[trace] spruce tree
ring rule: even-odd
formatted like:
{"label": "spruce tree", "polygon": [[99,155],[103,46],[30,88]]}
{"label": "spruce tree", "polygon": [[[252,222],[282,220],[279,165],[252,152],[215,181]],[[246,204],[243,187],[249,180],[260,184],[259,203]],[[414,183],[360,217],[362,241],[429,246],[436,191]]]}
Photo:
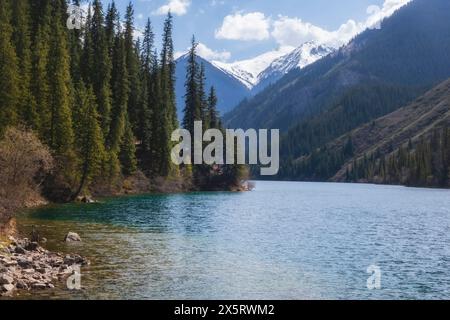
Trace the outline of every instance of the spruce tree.
{"label": "spruce tree", "polygon": [[76,93],[76,105],[74,110],[75,134],[75,145],[79,155],[80,159],[79,163],[80,179],[79,185],[73,197],[76,198],[84,189],[88,187],[91,181],[101,173],[102,165],[105,157],[104,140],[99,122],[99,116],[97,110],[95,95],[92,87],[86,89],[83,83],[78,83]]}
{"label": "spruce tree", "polygon": [[90,69],[90,74],[91,80],[97,100],[99,114],[101,118],[102,128],[104,135],[107,136],[111,120],[111,90],[110,86],[111,80],[111,62],[108,50],[108,42],[106,36],[104,22],[104,16],[102,4],[100,0],[93,0],[93,14],[90,28],[90,32],[92,43],[92,65]]}
{"label": "spruce tree", "polygon": [[125,126],[124,135],[122,141],[120,155],[120,160],[122,168],[122,173],[127,176],[134,174],[137,170],[137,166],[135,138],[132,129],[131,124],[127,118],[125,121]]}
{"label": "spruce tree", "polygon": [[113,106],[111,112],[111,124],[107,141],[107,145],[110,150],[118,154],[120,150],[121,141],[125,131],[125,124],[129,91],[128,75],[126,67],[126,56],[123,36],[120,32],[116,37],[115,42],[115,46],[113,56],[113,70],[112,74],[113,96]]}
{"label": "spruce tree", "polygon": [[197,44],[194,36],[192,39],[192,45],[188,55],[186,74],[185,91],[186,89],[185,99],[185,103],[183,125],[184,128],[193,134],[194,130],[194,122],[201,120],[202,116],[201,103],[199,95],[198,80],[199,67],[198,66],[196,52]]}
{"label": "spruce tree", "polygon": [[13,39],[19,63],[19,70],[20,78],[19,85],[20,97],[18,105],[18,113],[23,123],[27,126],[33,129],[38,129],[38,117],[36,107],[36,102],[31,90],[32,68],[31,41],[30,28],[31,24],[29,15],[30,13],[30,9],[28,1],[13,1],[13,16],[14,26]]}
{"label": "spruce tree", "polygon": [[221,123],[217,108],[218,99],[216,93],[215,88],[212,86],[209,93],[208,100],[208,106],[207,115],[210,127],[210,128],[221,129]]}
{"label": "spruce tree", "polygon": [[134,33],[135,29],[134,24],[134,10],[131,1],[126,9],[124,37],[126,56],[126,63],[128,74],[128,80],[130,88],[128,100],[128,112],[130,121],[135,133],[138,133],[139,121],[139,112],[141,101],[140,102],[141,92],[141,85],[139,75],[139,53],[136,49],[134,38]]}
{"label": "spruce tree", "polygon": [[0,136],[7,126],[16,124],[18,120],[18,111],[17,109],[20,102],[20,95],[18,62],[15,50],[12,42],[13,30],[10,22],[11,20],[10,0],[2,0],[0,3],[0,83]]}
{"label": "spruce tree", "polygon": [[171,134],[178,126],[176,111],[175,94],[175,72],[174,51],[172,34],[173,24],[173,19],[171,13],[169,12],[164,24],[163,40],[162,43],[160,74],[161,92],[161,105],[159,119],[160,120],[159,125],[161,126],[159,136],[160,163],[159,164],[161,176],[177,175],[178,171],[171,161],[171,150],[174,145],[171,141]]}
{"label": "spruce tree", "polygon": [[65,26],[61,25],[59,6],[55,6],[52,13],[54,18],[52,25],[52,31],[50,41],[50,54],[52,61],[48,65],[48,70],[49,88],[51,93],[49,101],[50,109],[50,125],[45,132],[46,141],[51,148],[55,151],[57,155],[67,155],[71,152],[74,137],[72,125],[71,103],[70,96],[71,91],[70,60],[67,42],[67,36]]}
{"label": "spruce tree", "polygon": [[151,153],[153,142],[152,140],[153,136],[153,128],[152,123],[153,111],[152,107],[153,103],[154,85],[153,80],[154,64],[157,64],[154,60],[154,36],[150,20],[148,19],[145,30],[143,40],[141,51],[141,68],[140,75],[142,91],[141,92],[139,116],[139,129],[137,133],[137,138],[141,141],[142,155],[142,165],[147,172],[150,171]]}

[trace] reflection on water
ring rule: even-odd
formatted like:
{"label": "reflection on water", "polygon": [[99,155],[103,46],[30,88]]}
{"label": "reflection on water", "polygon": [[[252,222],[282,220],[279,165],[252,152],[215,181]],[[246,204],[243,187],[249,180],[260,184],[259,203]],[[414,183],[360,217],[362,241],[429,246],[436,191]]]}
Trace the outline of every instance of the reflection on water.
{"label": "reflection on water", "polygon": [[[426,298],[450,298],[450,191],[363,185],[263,182],[258,182],[256,191],[249,193],[205,193],[108,199],[100,204],[55,206],[29,212],[19,218],[20,229],[26,235],[34,223],[49,241],[47,247],[52,250],[82,254],[91,260],[91,266],[82,270],[82,284],[85,288],[81,293],[73,293],[61,288],[36,294],[40,298],[106,299],[317,299]],[[374,264],[380,266],[382,271],[382,290],[371,291],[366,288],[367,267]],[[61,241],[69,230],[79,233],[84,241],[80,244],[66,244]]]}

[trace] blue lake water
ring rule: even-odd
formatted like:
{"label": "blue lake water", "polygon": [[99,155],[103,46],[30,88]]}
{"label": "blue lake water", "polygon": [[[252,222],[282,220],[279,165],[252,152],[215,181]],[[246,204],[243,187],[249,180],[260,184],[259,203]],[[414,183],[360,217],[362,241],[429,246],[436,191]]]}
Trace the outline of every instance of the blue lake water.
{"label": "blue lake water", "polygon": [[[34,223],[49,240],[47,247],[54,250],[77,253],[88,256],[92,266],[82,269],[82,284],[85,289],[80,293],[73,293],[63,289],[39,293],[40,297],[86,299],[311,299],[450,299],[450,191],[406,188],[402,187],[346,184],[271,182],[257,182],[255,191],[244,193],[201,193],[170,195],[155,195],[107,199],[101,204],[52,206],[32,211],[19,217],[19,227],[26,234]],[[373,264],[381,269],[381,290],[367,289],[367,268]],[[82,244],[68,245],[61,241],[69,230],[79,233],[83,240]]]}

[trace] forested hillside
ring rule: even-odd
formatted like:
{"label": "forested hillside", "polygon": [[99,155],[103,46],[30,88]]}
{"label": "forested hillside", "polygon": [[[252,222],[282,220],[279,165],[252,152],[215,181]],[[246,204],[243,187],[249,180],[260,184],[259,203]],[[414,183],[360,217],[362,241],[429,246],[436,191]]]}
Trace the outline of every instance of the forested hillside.
{"label": "forested hillside", "polygon": [[[55,201],[71,201],[81,194],[90,193],[104,195],[131,191],[146,192],[158,184],[175,183],[177,190],[207,188],[231,189],[238,184],[240,177],[234,167],[224,168],[220,171],[207,171],[203,175],[217,185],[195,184],[196,169],[173,165],[171,158],[171,150],[175,143],[170,141],[172,132],[179,127],[176,104],[174,47],[172,37],[173,19],[169,12],[165,21],[160,53],[155,52],[156,37],[149,19],[142,39],[135,40],[133,7],[131,3],[122,17],[113,2],[105,9],[100,0],[93,0],[81,29],[67,27],[67,2],[63,0],[1,0],[0,8],[0,140],[5,139],[2,145],[8,148],[0,160],[7,162],[9,155],[15,154],[10,145],[21,151],[23,139],[14,146],[9,140],[15,136],[21,137],[13,127],[27,133],[22,136],[36,135],[39,140],[33,143],[49,149],[54,165],[50,174],[46,175],[42,185],[46,196]],[[206,87],[204,75],[198,67],[195,71],[195,90],[192,95],[208,113],[216,115],[217,100],[214,89]],[[220,126],[220,119],[203,118],[207,127]],[[0,173],[14,183],[10,168],[2,167]],[[8,187],[5,181],[0,191],[0,199],[6,197]],[[79,1],[75,0],[72,4],[79,5]]]}
{"label": "forested hillside", "polygon": [[450,180],[449,172],[450,166],[450,79],[428,92],[409,105],[385,116],[370,122],[313,151],[310,155],[291,160],[288,165],[283,166],[283,175],[324,181],[368,182],[392,184],[404,184],[414,186],[433,186],[448,187]]}

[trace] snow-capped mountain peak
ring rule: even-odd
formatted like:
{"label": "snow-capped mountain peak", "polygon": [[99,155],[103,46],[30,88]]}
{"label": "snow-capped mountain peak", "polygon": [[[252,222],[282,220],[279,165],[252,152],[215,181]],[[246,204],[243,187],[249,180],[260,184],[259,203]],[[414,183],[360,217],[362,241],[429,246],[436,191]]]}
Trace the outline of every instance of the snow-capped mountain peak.
{"label": "snow-capped mountain peak", "polygon": [[259,83],[269,79],[274,80],[278,79],[292,70],[299,68],[301,69],[311,64],[333,52],[333,48],[323,45],[319,45],[312,41],[303,44],[289,53],[274,60],[258,77]]}
{"label": "snow-capped mountain peak", "polygon": [[292,51],[295,47],[281,47],[277,50],[271,51],[260,55],[254,58],[234,62],[230,63],[226,63],[218,61],[212,61],[212,64],[226,73],[234,77],[240,81],[250,89],[257,85],[259,81],[259,75],[276,59],[287,54]]}
{"label": "snow-capped mountain peak", "polygon": [[212,61],[213,65],[241,82],[250,90],[262,83],[269,81],[274,82],[290,71],[296,68],[303,68],[310,64],[331,53],[333,49],[323,45],[319,45],[314,42],[306,42],[297,48],[291,47],[282,47],[277,50],[268,52],[251,59],[244,60],[231,63],[226,63],[218,61]]}

